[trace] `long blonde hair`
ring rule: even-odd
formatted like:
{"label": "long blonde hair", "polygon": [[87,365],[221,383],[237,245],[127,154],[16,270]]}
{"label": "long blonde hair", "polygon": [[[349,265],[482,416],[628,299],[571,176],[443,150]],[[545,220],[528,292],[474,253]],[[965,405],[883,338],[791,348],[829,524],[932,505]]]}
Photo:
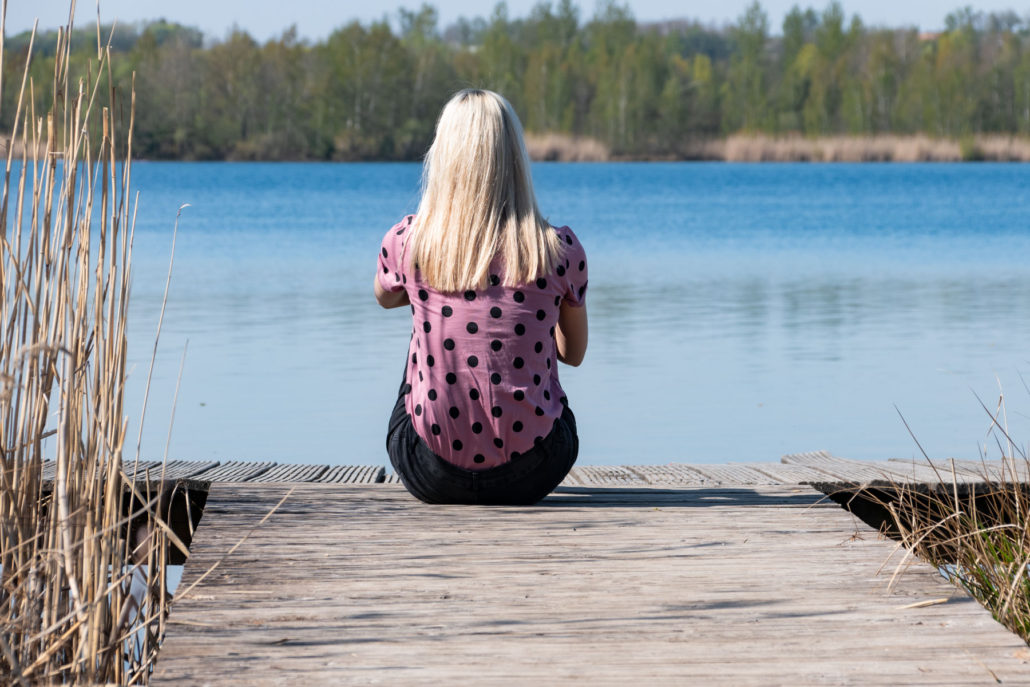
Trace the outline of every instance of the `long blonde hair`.
{"label": "long blonde hair", "polygon": [[454,292],[485,287],[491,261],[499,254],[503,256],[505,286],[516,286],[550,272],[560,257],[563,245],[555,231],[541,215],[534,193],[528,157],[519,120],[510,104],[499,94],[484,90],[467,89],[456,93],[445,106],[438,121],[435,138],[424,162],[421,200],[408,243],[410,260],[419,267],[423,280],[438,291]]}

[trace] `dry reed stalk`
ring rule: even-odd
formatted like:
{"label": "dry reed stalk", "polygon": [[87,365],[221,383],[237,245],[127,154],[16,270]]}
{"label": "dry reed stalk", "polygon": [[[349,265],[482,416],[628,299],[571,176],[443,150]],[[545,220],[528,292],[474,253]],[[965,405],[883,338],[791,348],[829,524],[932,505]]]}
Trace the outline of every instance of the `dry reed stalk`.
{"label": "dry reed stalk", "polygon": [[[97,41],[97,62],[82,79],[71,76],[71,19],[58,34],[53,99],[39,116],[26,63],[17,103],[0,196],[0,566],[0,675],[4,684],[69,683],[145,683],[163,631],[168,527],[158,516],[159,494],[141,492],[121,470],[125,437],[126,334],[134,212],[130,202],[133,97],[127,128],[119,132],[109,50]],[[0,67],[3,57],[4,0],[0,20]],[[53,480],[44,480],[44,471],[53,468]]]}
{"label": "dry reed stalk", "polygon": [[565,162],[606,161],[610,159],[611,155],[607,146],[598,140],[590,138],[557,133],[546,133],[540,134],[526,133],[525,138],[528,153],[531,159],[542,161],[561,161]]}
{"label": "dry reed stalk", "polygon": [[834,136],[819,137],[751,135],[737,134],[720,141],[711,141],[695,144],[688,151],[687,155],[699,159],[714,159],[735,162],[955,162],[967,160],[1000,161],[1030,161],[1030,139],[998,135],[980,135],[959,140],[935,138],[922,134],[902,135]]}

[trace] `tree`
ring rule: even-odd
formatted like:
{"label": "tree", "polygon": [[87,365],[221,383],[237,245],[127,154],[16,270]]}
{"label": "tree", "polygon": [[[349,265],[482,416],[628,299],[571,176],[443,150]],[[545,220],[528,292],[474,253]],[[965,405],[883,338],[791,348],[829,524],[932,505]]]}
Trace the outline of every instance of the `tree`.
{"label": "tree", "polygon": [[745,11],[731,31],[734,41],[735,49],[730,61],[726,87],[726,99],[732,118],[727,122],[729,130],[758,131],[766,122],[766,91],[767,79],[766,46],[768,39],[768,18],[760,4],[755,0]]}

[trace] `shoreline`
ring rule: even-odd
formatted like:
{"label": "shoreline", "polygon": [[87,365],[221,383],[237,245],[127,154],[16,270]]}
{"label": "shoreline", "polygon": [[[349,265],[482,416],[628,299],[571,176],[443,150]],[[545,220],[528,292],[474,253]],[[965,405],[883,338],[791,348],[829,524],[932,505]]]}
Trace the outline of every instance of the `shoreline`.
{"label": "shoreline", "polygon": [[762,134],[737,134],[717,139],[698,139],[684,142],[663,154],[622,154],[614,152],[598,140],[559,134],[538,134],[526,133],[526,142],[531,158],[536,161],[591,162],[619,161],[780,162],[909,162],[1030,162],[1030,138],[1004,134],[988,134],[952,139],[931,137],[923,134],[901,135],[804,137],[799,135],[773,136]]}
{"label": "shoreline", "polygon": [[[937,138],[922,134],[898,135],[805,137],[798,135],[774,136],[763,134],[736,134],[716,139],[691,139],[671,146],[661,153],[622,153],[593,138],[557,133],[528,133],[524,135],[530,159],[537,162],[673,162],[786,163],[899,163],[1030,162],[1030,137],[1005,134],[987,134],[957,138]],[[421,157],[405,160],[360,158],[327,160],[287,156],[274,158],[244,159],[230,157],[212,159],[180,158],[133,158],[134,161],[219,162],[421,162]],[[32,158],[31,147],[15,141],[13,159]],[[10,138],[0,136],[0,155],[6,157],[10,147]],[[37,149],[38,158],[44,155],[44,145]]]}

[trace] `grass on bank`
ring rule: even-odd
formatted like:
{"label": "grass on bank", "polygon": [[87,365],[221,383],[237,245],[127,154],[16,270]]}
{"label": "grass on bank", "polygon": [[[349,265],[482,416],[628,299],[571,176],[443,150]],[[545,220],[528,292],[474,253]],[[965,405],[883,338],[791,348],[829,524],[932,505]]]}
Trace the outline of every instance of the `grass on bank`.
{"label": "grass on bank", "polygon": [[[52,102],[38,102],[27,64],[17,89],[17,109],[5,158],[0,200],[0,579],[0,684],[145,684],[163,632],[168,599],[165,589],[167,527],[158,515],[159,496],[134,485],[121,470],[126,433],[126,340],[135,204],[130,195],[134,94],[116,92],[111,83],[110,53],[98,31],[96,59],[73,75],[69,28],[58,33]],[[54,460],[55,474],[44,475],[44,460]],[[3,68],[3,31],[0,25],[0,75]]]}
{"label": "grass on bank", "polygon": [[1006,162],[1030,162],[1030,138],[1002,135],[978,135],[955,139],[935,138],[921,134],[804,137],[799,135],[773,136],[762,134],[735,134],[725,138],[689,140],[650,156],[624,156],[612,151],[599,140],[556,133],[541,134],[526,133],[526,142],[529,155],[535,160],[572,162],[647,159],[656,160],[685,160],[743,162],[952,162],[975,161]]}
{"label": "grass on bank", "polygon": [[922,485],[896,484],[894,498],[885,504],[907,550],[933,564],[944,574],[987,608],[999,622],[1030,643],[1030,482],[1030,461],[1027,450],[1019,446],[1007,432],[1003,398],[994,412],[984,407],[992,421],[987,438],[994,443],[1001,457],[1000,462],[987,463],[987,450],[982,451],[981,483],[962,485],[945,469],[939,472],[943,488],[927,489]]}

